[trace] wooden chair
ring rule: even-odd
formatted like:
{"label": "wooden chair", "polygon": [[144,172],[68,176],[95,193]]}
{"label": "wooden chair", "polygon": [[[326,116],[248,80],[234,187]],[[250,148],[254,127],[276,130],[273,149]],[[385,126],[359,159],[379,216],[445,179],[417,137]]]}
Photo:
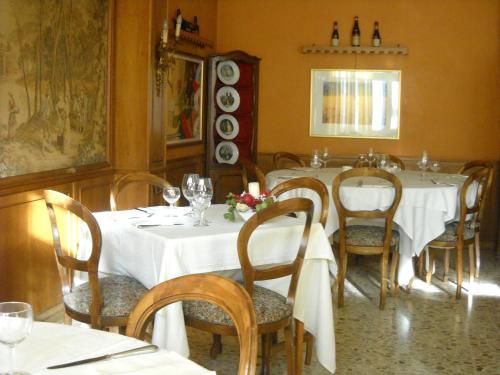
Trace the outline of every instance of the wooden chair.
{"label": "wooden chair", "polygon": [[[262,337],[262,373],[270,374],[270,358],[273,334],[283,328],[285,335],[285,346],[287,357],[287,366],[288,374],[294,374],[294,357],[302,358],[302,345],[304,338],[303,322],[295,321],[296,329],[296,351],[294,356],[291,330],[294,320],[292,315],[294,299],[302,263],[304,258],[309,236],[314,205],[309,199],[299,198],[294,198],[277,203],[253,215],[242,227],[237,240],[238,254],[242,270],[245,288],[252,298],[257,318],[258,332]],[[259,226],[276,217],[299,212],[305,212],[306,218],[303,233],[295,260],[291,263],[266,267],[256,267],[250,263],[248,251],[248,243],[253,233]],[[220,310],[205,303],[191,301],[183,305],[185,320],[187,325],[215,334],[225,336],[236,334],[234,326]],[[287,297],[281,295],[263,287],[254,285],[254,280],[265,280],[283,277],[288,275],[292,276]],[[265,242],[258,245],[265,246]]]}
{"label": "wooden chair", "polygon": [[113,185],[110,196],[110,203],[111,211],[116,211],[118,206],[117,201],[118,196],[125,186],[132,183],[142,183],[151,185],[159,188],[162,190],[167,187],[173,186],[169,182],[164,179],[160,177],[147,172],[133,172],[125,175],[119,178]]}
{"label": "wooden chair", "polygon": [[263,189],[266,187],[266,183],[265,176],[261,169],[255,164],[249,160],[244,159],[240,161],[241,165],[241,170],[243,186],[243,189],[248,192],[248,183],[254,181],[259,182],[260,188]]}
{"label": "wooden chair", "polygon": [[148,324],[158,310],[172,303],[180,301],[203,301],[210,306],[219,306],[221,314],[230,319],[239,338],[240,355],[238,375],[253,375],[256,371],[258,339],[256,318],[251,299],[247,292],[242,286],[231,280],[215,274],[197,274],[178,277],[159,284],[146,293],[133,310],[128,323],[126,333],[129,336],[144,340]]}
{"label": "wooden chair", "polygon": [[[458,173],[461,174],[468,175],[474,171],[481,168],[486,168],[489,170],[489,174],[487,182],[483,200],[485,200],[490,193],[492,186],[493,180],[494,168],[491,162],[487,161],[482,161],[478,160],[476,161],[472,161],[465,164],[459,169]],[[484,202],[480,202],[480,210],[479,215],[476,222],[475,231],[475,277],[479,277],[480,261],[480,226],[484,215],[484,211],[486,206]]]}
{"label": "wooden chair", "polygon": [[[397,293],[397,267],[399,260],[398,246],[399,242],[399,233],[393,229],[393,218],[400,201],[402,193],[401,183],[396,176],[380,169],[372,168],[355,168],[338,175],[333,182],[332,193],[334,201],[339,217],[339,229],[333,234],[333,242],[339,249],[338,294],[338,306],[342,307],[344,303],[344,282],[346,273],[348,253],[363,255],[381,255],[381,287],[379,308],[384,310],[386,297],[387,271],[389,253],[392,248],[393,253],[390,277],[390,283],[394,294]],[[354,211],[350,210],[344,206],[340,198],[340,186],[346,179],[365,176],[377,177],[390,182],[393,186],[395,193],[393,202],[387,209],[371,211],[364,210]],[[347,218],[375,219],[380,218],[385,220],[385,227],[366,225],[347,225]]]}
{"label": "wooden chair", "polygon": [[321,208],[320,212],[319,221],[324,228],[326,224],[327,219],[329,210],[329,195],[328,190],[324,183],[317,179],[309,177],[300,177],[287,180],[275,186],[271,191],[270,195],[277,197],[289,191],[297,189],[309,189],[316,192],[320,198],[321,204]]}
{"label": "wooden chair", "polygon": [[[317,193],[321,202],[321,208],[319,217],[319,221],[324,229],[328,218],[329,208],[329,193],[325,184],[321,181],[317,179],[309,177],[300,177],[287,180],[275,186],[271,191],[270,195],[277,197],[289,191],[297,189],[309,189]],[[307,332],[305,333],[306,353],[305,363],[309,365],[312,359],[313,341],[313,336]]]}
{"label": "wooden chair", "polygon": [[[43,194],[51,223],[56,261],[62,286],[63,301],[66,314],[71,318],[89,324],[94,328],[101,329],[105,327],[117,326],[122,327],[126,326],[131,311],[137,302],[147,290],[142,284],[130,277],[119,275],[114,275],[98,279],[98,267],[101,250],[101,234],[99,226],[91,212],[82,204],[63,194],[52,190],[44,190]],[[68,226],[68,220],[62,225],[58,225],[57,217],[61,218],[63,212],[67,217],[74,215],[84,222],[88,227],[91,236],[92,246],[91,254],[87,260],[78,260],[68,247],[62,247],[61,238],[70,237],[61,232],[61,227],[68,231],[72,228]],[[73,285],[73,275],[76,270],[87,273],[89,281],[77,286]]]}
{"label": "wooden chair", "polygon": [[[448,250],[456,249],[456,264],[457,282],[456,299],[460,299],[463,274],[463,251],[466,245],[469,250],[469,268],[470,280],[472,283],[475,272],[475,230],[477,221],[480,216],[481,206],[485,196],[490,175],[490,170],[487,168],[482,168],[472,173],[463,184],[460,193],[460,218],[458,222],[451,222],[446,225],[444,233],[429,243],[425,249],[429,258],[429,264],[426,279],[427,283],[431,282],[435,258],[435,250],[441,249]],[[475,193],[472,206],[467,205],[472,199],[467,199],[468,191],[471,186]],[[449,255],[445,254],[445,268],[449,266]],[[447,274],[447,268],[444,273]]]}
{"label": "wooden chair", "polygon": [[404,162],[398,157],[394,155],[388,154],[388,157],[390,161],[398,165],[401,170],[406,170]]}
{"label": "wooden chair", "polygon": [[273,155],[273,161],[274,169],[281,169],[285,167],[286,166],[288,166],[293,165],[291,166],[305,167],[306,165],[304,161],[297,155],[292,153],[286,152],[278,152]]}

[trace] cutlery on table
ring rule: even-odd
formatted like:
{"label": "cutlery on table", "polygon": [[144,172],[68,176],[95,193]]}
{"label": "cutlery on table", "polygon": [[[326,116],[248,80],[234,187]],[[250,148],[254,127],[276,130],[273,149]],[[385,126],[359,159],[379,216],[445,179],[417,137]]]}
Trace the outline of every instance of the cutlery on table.
{"label": "cutlery on table", "polygon": [[140,229],[141,228],[151,227],[168,226],[185,225],[182,223],[177,223],[163,224],[159,224],[153,223],[149,224],[145,223],[147,224],[140,224],[135,226]]}
{"label": "cutlery on table", "polygon": [[66,363],[47,367],[47,369],[56,369],[85,364],[109,359],[115,359],[124,357],[132,355],[143,354],[157,351],[159,346],[153,345],[148,345],[146,346],[140,347],[133,349],[104,355]]}

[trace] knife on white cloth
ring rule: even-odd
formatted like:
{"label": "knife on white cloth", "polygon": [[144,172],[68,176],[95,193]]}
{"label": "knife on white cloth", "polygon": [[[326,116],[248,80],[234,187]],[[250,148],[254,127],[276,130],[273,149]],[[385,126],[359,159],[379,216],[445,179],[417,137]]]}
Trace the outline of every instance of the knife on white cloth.
{"label": "knife on white cloth", "polygon": [[89,358],[85,359],[47,367],[47,369],[56,369],[74,366],[100,361],[109,359],[113,359],[120,358],[132,355],[143,354],[157,351],[159,346],[153,345],[148,345],[141,347],[124,351],[108,354],[101,356]]}

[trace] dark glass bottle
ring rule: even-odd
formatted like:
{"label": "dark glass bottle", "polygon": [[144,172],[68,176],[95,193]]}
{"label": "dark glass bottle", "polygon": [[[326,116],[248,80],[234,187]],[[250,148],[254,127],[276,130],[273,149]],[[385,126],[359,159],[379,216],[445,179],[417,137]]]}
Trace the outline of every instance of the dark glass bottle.
{"label": "dark glass bottle", "polygon": [[379,30],[379,25],[377,21],[374,24],[374,30],[372,38],[372,43],[373,47],[380,47],[381,45],[381,38]]}
{"label": "dark glass bottle", "polygon": [[359,47],[360,45],[360,30],[359,25],[358,18],[359,17],[355,16],[354,21],[354,25],[352,31],[352,38],[351,45],[354,47]]}
{"label": "dark glass bottle", "polygon": [[194,22],[193,20],[194,26],[194,30],[193,32],[197,34],[199,34],[199,29],[198,20],[197,16],[194,16]]}
{"label": "dark glass bottle", "polygon": [[331,38],[331,45],[335,47],[338,47],[339,45],[339,38],[338,25],[336,21],[334,23],[333,30]]}

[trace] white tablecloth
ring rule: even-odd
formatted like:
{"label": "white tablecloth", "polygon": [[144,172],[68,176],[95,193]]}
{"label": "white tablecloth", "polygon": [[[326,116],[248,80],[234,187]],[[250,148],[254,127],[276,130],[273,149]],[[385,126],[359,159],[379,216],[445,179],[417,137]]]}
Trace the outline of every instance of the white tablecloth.
{"label": "white tablecloth", "polygon": [[[222,217],[227,205],[212,205],[205,216],[212,223],[207,227],[193,227],[191,219],[184,216],[185,208],[177,208],[178,217],[170,218],[161,217],[167,212],[165,207],[147,208],[157,214],[147,219],[139,210],[95,213],[102,231],[103,243],[99,269],[104,272],[117,273],[132,276],[149,288],[163,281],[187,274],[214,272],[240,268],[236,245],[237,237],[243,221],[229,222]],[[305,329],[316,337],[316,351],[319,362],[331,372],[335,372],[335,347],[332,300],[330,285],[330,275],[336,275],[336,265],[327,236],[320,224],[314,224],[312,228],[297,290],[294,311],[294,317],[304,322]],[[256,265],[279,263],[294,259],[302,233],[302,225],[297,225],[297,219],[287,218],[263,225],[251,239],[251,261]],[[154,343],[187,356],[189,352],[181,305],[175,304],[156,316],[153,338]],[[286,296],[288,288],[289,278],[263,282],[265,286]],[[131,224],[140,222],[168,224],[184,224],[138,228]]]}
{"label": "white tablecloth", "polygon": [[[412,171],[403,171],[396,173],[403,186],[402,198],[393,220],[398,224],[400,229],[400,258],[398,282],[406,286],[414,275],[412,263],[412,257],[420,254],[426,244],[444,232],[446,223],[459,215],[458,204],[458,192],[464,181],[464,176],[447,174],[427,173],[423,180],[420,172]],[[353,210],[364,209],[374,210],[387,207],[392,200],[394,195],[393,189],[387,188],[382,179],[356,178],[351,181],[346,181],[340,191],[342,200],[346,207]],[[291,178],[306,176],[318,178],[327,186],[331,197],[333,179],[341,172],[341,168],[326,168],[315,171],[310,168],[295,168],[270,172],[266,177],[267,188],[271,189],[281,182]],[[334,203],[331,198],[328,218],[325,230],[328,236],[332,234],[339,228],[338,217]],[[300,196],[308,197],[320,206],[318,194],[307,191],[293,191],[283,197]]]}
{"label": "white tablecloth", "polygon": [[[27,339],[16,346],[16,354],[15,369],[29,372],[33,375],[51,374],[55,375],[62,374],[80,375],[103,374],[121,374],[162,375],[166,374],[187,375],[216,374],[212,371],[209,371],[174,352],[170,352],[165,350],[87,364],[52,370],[46,370],[47,366],[55,365],[135,348],[147,345],[145,342],[125,336],[97,330],[52,323],[34,322],[32,333]],[[6,346],[0,345],[0,372],[6,371],[8,353]]]}

